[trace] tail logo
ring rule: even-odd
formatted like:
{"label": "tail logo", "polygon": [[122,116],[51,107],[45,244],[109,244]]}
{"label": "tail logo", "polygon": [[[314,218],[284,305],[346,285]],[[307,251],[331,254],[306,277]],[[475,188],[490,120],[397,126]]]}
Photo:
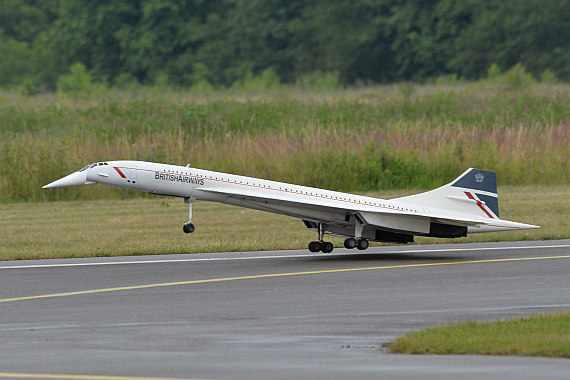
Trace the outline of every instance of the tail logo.
{"label": "tail logo", "polygon": [[484,175],[480,172],[477,172],[475,175],[475,181],[478,183],[482,183],[484,179]]}

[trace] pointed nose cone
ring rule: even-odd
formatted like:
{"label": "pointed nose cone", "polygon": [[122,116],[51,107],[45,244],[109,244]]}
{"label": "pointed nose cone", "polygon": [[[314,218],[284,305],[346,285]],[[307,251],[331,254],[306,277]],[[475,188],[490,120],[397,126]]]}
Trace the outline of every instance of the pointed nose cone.
{"label": "pointed nose cone", "polygon": [[83,185],[89,183],[86,179],[87,174],[87,170],[85,170],[80,172],[80,171],[72,173],[67,176],[46,185],[42,187],[43,189],[61,187],[74,186],[79,185]]}

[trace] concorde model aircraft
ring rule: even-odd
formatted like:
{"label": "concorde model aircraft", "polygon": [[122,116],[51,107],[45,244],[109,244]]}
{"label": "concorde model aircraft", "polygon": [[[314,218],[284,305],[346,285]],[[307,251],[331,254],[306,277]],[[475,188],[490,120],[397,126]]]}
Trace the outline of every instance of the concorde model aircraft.
{"label": "concorde model aircraft", "polygon": [[309,244],[309,251],[329,253],[333,251],[333,243],[322,240],[325,234],[345,238],[344,247],[363,250],[369,247],[369,241],[400,243],[413,242],[413,236],[452,238],[465,236],[469,233],[521,230],[540,227],[499,219],[499,213],[496,174],[485,170],[470,168],[449,184],[427,192],[388,200],[218,172],[194,168],[139,161],[110,161],[91,164],[42,188],[52,188],[96,183],[161,195],[181,197],[189,204],[189,220],[183,225],[183,232],[190,233],[195,230],[192,220],[192,203],[197,200],[212,201],[300,218],[306,227],[318,233],[318,239]]}

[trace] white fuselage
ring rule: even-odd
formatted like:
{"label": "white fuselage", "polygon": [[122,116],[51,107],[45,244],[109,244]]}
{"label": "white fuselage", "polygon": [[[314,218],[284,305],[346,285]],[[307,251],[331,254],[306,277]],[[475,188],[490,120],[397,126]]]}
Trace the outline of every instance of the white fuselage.
{"label": "white fuselage", "polygon": [[[198,200],[218,202],[291,216],[305,220],[338,225],[336,235],[345,236],[343,228],[354,228],[355,221],[352,211],[371,219],[359,222],[366,224],[380,225],[390,230],[405,231],[420,235],[428,235],[430,222],[442,220],[470,220],[468,216],[457,212],[393,200],[388,200],[285,183],[206,170],[158,163],[135,161],[109,161],[103,164],[94,164],[87,169],[86,181],[98,183],[156,194],[187,198],[191,201]],[[506,224],[501,219],[488,217],[482,213],[477,223],[465,224],[471,232],[484,232],[517,229],[516,225]],[[376,216],[380,210],[382,216]],[[330,228],[331,232],[335,233],[334,228]]]}
{"label": "white fuselage", "polygon": [[[418,213],[417,207],[412,207],[381,199],[267,180],[187,167],[173,165],[136,161],[109,161],[107,166],[99,166],[89,169],[87,176],[88,181],[155,194],[218,202],[267,211],[271,211],[295,217],[310,219],[315,218],[315,211],[302,207],[282,207],[262,201],[241,201],[210,191],[204,191],[200,189],[211,189],[227,190],[248,193],[256,193],[261,198],[266,197],[284,201],[291,200],[309,205],[315,205],[329,207],[352,208],[360,210],[364,208],[373,211],[380,209],[396,212]],[[340,217],[344,218],[344,213],[337,215],[332,211],[325,213],[331,221]],[[119,169],[125,177],[119,174],[115,168]]]}

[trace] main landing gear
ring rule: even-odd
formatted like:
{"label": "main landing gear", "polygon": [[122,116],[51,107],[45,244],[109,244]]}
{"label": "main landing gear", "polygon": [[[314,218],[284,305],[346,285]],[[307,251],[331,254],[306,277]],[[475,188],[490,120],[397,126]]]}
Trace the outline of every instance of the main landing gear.
{"label": "main landing gear", "polygon": [[317,252],[321,251],[324,253],[328,253],[332,252],[333,248],[333,244],[330,242],[326,242],[312,241],[314,242],[310,242],[308,248],[310,252]]}
{"label": "main landing gear", "polygon": [[329,253],[333,251],[333,245],[331,242],[327,242],[323,241],[323,237],[325,228],[324,227],[322,223],[318,223],[318,241],[314,241],[310,243],[309,244],[308,248],[310,252],[318,252],[320,251],[324,253]]}
{"label": "main landing gear", "polygon": [[369,247],[369,243],[367,239],[363,238],[356,239],[354,238],[349,238],[344,241],[344,247],[348,249],[352,249],[356,248],[359,250],[364,250],[368,248]]}
{"label": "main landing gear", "polygon": [[[333,243],[323,241],[323,236],[325,231],[325,227],[322,223],[318,223],[318,241],[314,241],[309,244],[308,248],[310,252],[319,252],[328,253],[332,252],[333,248]],[[348,249],[352,249],[356,248],[359,250],[366,250],[369,246],[369,241],[365,238],[359,238],[347,238],[344,242],[344,247]]]}
{"label": "main landing gear", "polygon": [[365,250],[369,247],[369,243],[367,239],[361,237],[363,231],[364,225],[360,219],[355,217],[356,221],[355,222],[355,238],[347,238],[344,242],[344,246],[348,249],[352,249],[356,248],[359,250]]}
{"label": "main landing gear", "polygon": [[189,204],[189,221],[183,225],[183,231],[186,233],[191,233],[195,231],[195,227],[193,223],[192,225],[192,199],[188,198],[184,198],[185,202]]}

